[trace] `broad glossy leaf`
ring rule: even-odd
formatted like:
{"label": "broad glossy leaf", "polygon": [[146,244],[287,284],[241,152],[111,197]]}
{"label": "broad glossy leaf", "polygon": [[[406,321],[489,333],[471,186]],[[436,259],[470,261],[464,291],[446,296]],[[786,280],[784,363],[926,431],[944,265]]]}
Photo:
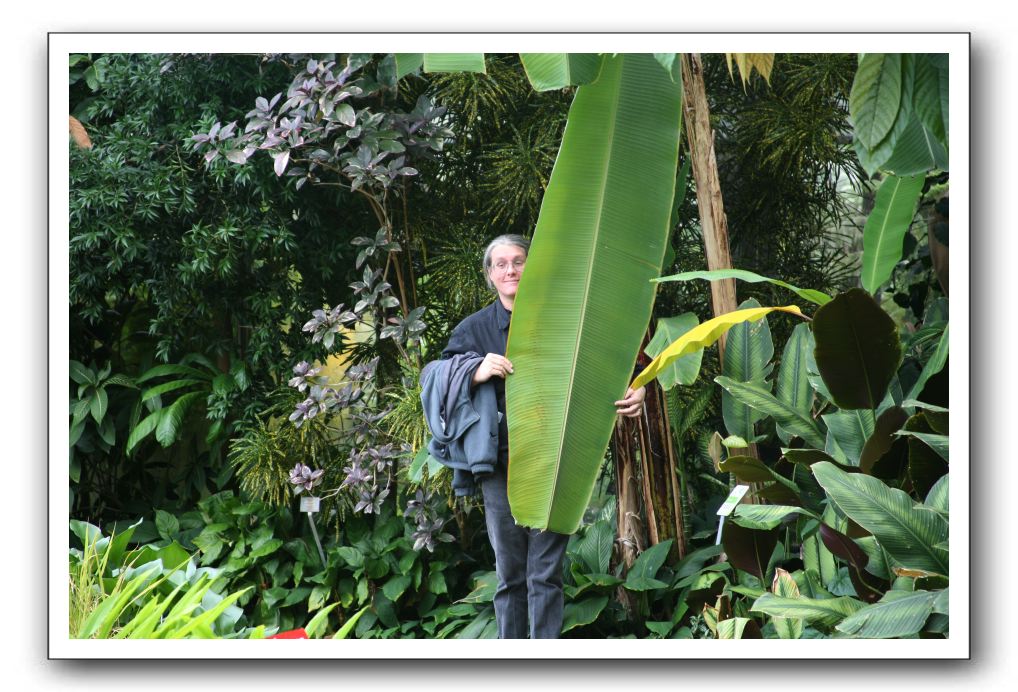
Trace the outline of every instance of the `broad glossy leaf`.
{"label": "broad glossy leaf", "polygon": [[609,521],[597,521],[588,528],[583,537],[578,540],[576,547],[576,554],[583,562],[589,573],[604,573],[608,571],[610,559],[615,536]]}
{"label": "broad glossy leaf", "polygon": [[[809,382],[806,364],[810,353],[814,347],[812,332],[807,324],[798,324],[793,330],[791,335],[786,343],[775,383],[775,398],[806,417],[811,417],[812,406],[814,397],[813,390]],[[784,443],[788,444],[791,434],[778,424],[777,433]]]}
{"label": "broad glossy leaf", "polygon": [[592,83],[597,79],[601,68],[602,56],[595,53],[520,53],[519,56],[529,80],[534,89],[539,92]]}
{"label": "broad glossy leaf", "polygon": [[896,143],[892,156],[883,164],[882,169],[900,176],[918,175],[934,169],[945,171],[949,169],[948,153],[943,146],[936,138],[920,121],[918,115],[914,114]]}
{"label": "broad glossy leaf", "polygon": [[628,54],[606,59],[597,83],[579,87],[570,111],[561,147],[542,205],[533,243],[514,307],[507,352],[517,370],[506,384],[510,443],[508,494],[514,517],[520,525],[566,533],[574,532],[585,510],[615,422],[616,412],[610,403],[623,395],[651,314],[655,287],[649,282],[659,270],[665,252],[678,153],[679,92],[650,55]]}
{"label": "broad glossy leaf", "polygon": [[674,83],[681,85],[682,81],[681,70],[681,62],[678,58],[678,53],[653,53],[654,57],[668,73]]}
{"label": "broad glossy leaf", "polygon": [[819,462],[812,467],[815,477],[844,514],[871,533],[879,543],[901,566],[948,575],[947,552],[934,547],[948,537],[948,524],[940,515],[917,506],[903,491],[889,487],[879,480],[862,474],[846,474],[828,462]]}
{"label": "broad glossy leaf", "polygon": [[748,618],[740,617],[733,617],[717,622],[717,635],[718,639],[761,639],[762,635],[756,622]]}
{"label": "broad glossy leaf", "polygon": [[901,102],[901,54],[870,53],[863,56],[856,72],[849,100],[850,112],[854,125],[854,133],[863,145],[872,149],[889,133],[897,115]]}
{"label": "broad glossy leaf", "polygon": [[608,596],[595,596],[578,602],[574,601],[568,603],[564,606],[562,632],[566,632],[577,627],[593,623],[608,603]]}
{"label": "broad glossy leaf", "polygon": [[813,331],[816,344],[814,355],[817,367],[836,405],[843,409],[876,409],[883,399],[900,362],[902,352],[896,324],[866,291],[852,288],[818,310],[813,321]]}
{"label": "broad glossy leaf", "polygon": [[187,379],[174,380],[146,389],[142,393],[141,400],[146,401],[162,394],[179,389],[195,385],[199,385],[207,382],[206,379],[187,378]]}
{"label": "broad glossy leaf", "polygon": [[899,139],[911,120],[913,113],[913,97],[915,82],[915,65],[914,54],[901,54],[901,103],[891,129],[876,146],[868,147],[863,144],[857,136],[853,140],[853,145],[858,159],[866,172],[872,177],[886,162],[890,158]]}
{"label": "broad glossy leaf", "polygon": [[877,461],[891,450],[895,440],[894,434],[904,425],[907,419],[907,415],[901,407],[889,407],[878,417],[872,433],[866,441],[860,453],[859,466],[864,473],[868,473]]}
{"label": "broad glossy leaf", "polygon": [[[640,581],[653,580],[666,558],[673,542],[672,538],[652,546],[639,555],[628,572],[626,582],[626,587],[636,590],[647,590],[641,587]],[[651,588],[661,588],[668,585],[659,583]]]}
{"label": "broad glossy leaf", "polygon": [[860,598],[868,603],[875,602],[887,589],[888,583],[867,572],[866,568],[869,563],[869,556],[852,538],[822,522],[819,528],[819,536],[824,546],[834,555],[847,562],[850,575],[857,594]]}
{"label": "broad glossy leaf", "polygon": [[[785,569],[776,568],[771,590],[774,595],[782,598],[795,599],[801,597],[796,581]],[[780,639],[800,639],[803,631],[803,620],[798,618],[773,617],[772,621]]]}
{"label": "broad glossy leaf", "polygon": [[878,638],[883,639],[909,636],[920,631],[933,609],[935,594],[927,591],[889,591],[880,601],[858,610],[836,626],[837,630],[858,638]]}
{"label": "broad glossy leaf", "polygon": [[945,475],[936,482],[927,495],[924,504],[929,507],[945,513],[949,513],[949,475]]}
{"label": "broad glossy leaf", "polygon": [[697,279],[710,280],[737,279],[751,283],[768,282],[785,288],[795,293],[807,301],[820,305],[824,305],[832,299],[829,295],[815,289],[802,289],[781,280],[768,278],[746,270],[736,269],[722,269],[709,271],[693,271],[657,278],[655,282],[682,281],[688,281]]}
{"label": "broad glossy leaf", "polygon": [[[698,319],[694,313],[684,313],[674,317],[659,319],[654,335],[644,351],[651,359],[655,358],[670,344],[699,324]],[[701,349],[676,360],[658,375],[658,381],[662,388],[666,390],[670,389],[677,384],[690,385],[694,383],[698,377],[702,361],[703,353]]]}
{"label": "broad glossy leaf", "polygon": [[96,378],[94,372],[78,361],[72,359],[69,362],[69,370],[70,378],[76,383],[80,385],[85,384],[96,384]]}
{"label": "broad glossy leaf", "polygon": [[903,177],[892,175],[884,179],[877,191],[874,208],[867,219],[864,230],[861,281],[867,291],[874,293],[889,279],[894,268],[902,256],[904,237],[915,214],[916,204],[922,189],[924,181],[923,176]]}
{"label": "broad glossy leaf", "polygon": [[[734,325],[728,335],[725,345],[722,373],[725,377],[735,382],[750,383],[769,393],[771,384],[765,380],[770,372],[769,365],[774,353],[773,343],[767,321],[765,317],[759,320]],[[722,391],[722,416],[729,435],[736,435],[748,441],[755,441],[754,424],[766,415],[737,399],[727,390]],[[740,304],[739,309],[757,309],[761,307],[754,298]]]}
{"label": "broad glossy leaf", "polygon": [[861,601],[848,597],[816,599],[803,597],[797,598],[786,598],[766,593],[753,603],[750,612],[762,612],[771,616],[799,618],[808,622],[830,627],[836,625],[847,617],[866,606]]}
{"label": "broad glossy leaf", "polygon": [[775,398],[771,393],[753,384],[736,382],[722,376],[718,376],[715,381],[737,399],[755,409],[773,417],[775,421],[791,433],[800,437],[808,444],[823,449],[825,441],[824,437],[812,419]]}
{"label": "broad glossy leaf", "polygon": [[90,411],[93,418],[97,423],[102,423],[108,408],[108,396],[104,388],[100,388],[96,389],[94,395],[90,401]]}
{"label": "broad glossy leaf", "polygon": [[726,522],[722,530],[722,542],[729,561],[734,567],[750,573],[763,580],[772,553],[777,543],[780,529],[776,528],[765,530],[745,528],[733,522]]}
{"label": "broad glossy leaf", "polygon": [[874,419],[872,411],[864,410],[844,411],[822,416],[830,435],[836,440],[838,447],[844,454],[849,465],[858,466],[863,447],[874,431]]}
{"label": "broad glossy leaf", "polygon": [[779,526],[794,513],[812,517],[819,520],[812,512],[796,506],[762,505],[756,505],[740,505],[736,507],[732,517],[734,521],[745,528],[751,528],[763,530],[769,530]]}
{"label": "broad glossy leaf", "polygon": [[477,72],[486,73],[484,54],[464,53],[430,53],[423,55],[423,63],[424,71],[429,73],[442,72]]}
{"label": "broad glossy leaf", "polygon": [[685,334],[674,342],[649,364],[630,386],[635,389],[646,384],[656,377],[661,371],[676,359],[707,347],[716,342],[720,336],[739,323],[758,320],[775,311],[781,311],[802,316],[800,309],[795,305],[780,307],[766,307],[735,311],[707,320]]}

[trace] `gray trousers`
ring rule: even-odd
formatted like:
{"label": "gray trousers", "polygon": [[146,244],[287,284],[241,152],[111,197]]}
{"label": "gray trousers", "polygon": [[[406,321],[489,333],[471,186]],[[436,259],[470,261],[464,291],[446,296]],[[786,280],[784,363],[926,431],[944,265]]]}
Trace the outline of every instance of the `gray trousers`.
{"label": "gray trousers", "polygon": [[507,495],[507,479],[505,469],[497,465],[495,472],[480,482],[483,495],[485,516],[489,539],[494,550],[498,583],[494,599],[494,606],[499,639],[522,639],[528,637],[528,614],[530,638],[559,638],[563,619],[562,564],[569,536],[552,532],[526,528],[516,525],[510,511]]}

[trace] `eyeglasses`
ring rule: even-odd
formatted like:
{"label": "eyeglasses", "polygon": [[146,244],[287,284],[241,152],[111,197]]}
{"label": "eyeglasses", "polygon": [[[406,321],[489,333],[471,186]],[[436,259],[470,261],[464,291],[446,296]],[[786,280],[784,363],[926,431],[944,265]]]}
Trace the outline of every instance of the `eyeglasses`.
{"label": "eyeglasses", "polygon": [[525,267],[526,259],[517,259],[510,263],[502,261],[493,265],[491,268],[501,274],[506,274],[511,265],[518,273]]}

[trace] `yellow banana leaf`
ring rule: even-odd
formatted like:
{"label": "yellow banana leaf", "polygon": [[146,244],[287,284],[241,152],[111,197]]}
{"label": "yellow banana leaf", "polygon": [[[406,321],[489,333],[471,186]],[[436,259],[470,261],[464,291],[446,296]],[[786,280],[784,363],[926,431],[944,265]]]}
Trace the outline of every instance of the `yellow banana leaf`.
{"label": "yellow banana leaf", "polygon": [[751,308],[733,311],[704,322],[687,332],[658,355],[629,386],[634,389],[647,384],[676,359],[712,345],[726,332],[737,324],[759,320],[772,312],[781,311],[803,316],[801,310],[794,305],[779,307],[769,307]]}

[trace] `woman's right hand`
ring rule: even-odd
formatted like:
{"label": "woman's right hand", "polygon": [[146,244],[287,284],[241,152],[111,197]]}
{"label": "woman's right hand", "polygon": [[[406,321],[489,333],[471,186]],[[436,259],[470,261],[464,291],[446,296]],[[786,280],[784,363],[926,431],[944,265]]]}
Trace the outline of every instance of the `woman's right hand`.
{"label": "woman's right hand", "polygon": [[511,362],[503,356],[493,353],[488,353],[475,371],[472,380],[473,384],[479,384],[488,381],[494,376],[505,378],[509,374],[513,374],[513,367]]}

